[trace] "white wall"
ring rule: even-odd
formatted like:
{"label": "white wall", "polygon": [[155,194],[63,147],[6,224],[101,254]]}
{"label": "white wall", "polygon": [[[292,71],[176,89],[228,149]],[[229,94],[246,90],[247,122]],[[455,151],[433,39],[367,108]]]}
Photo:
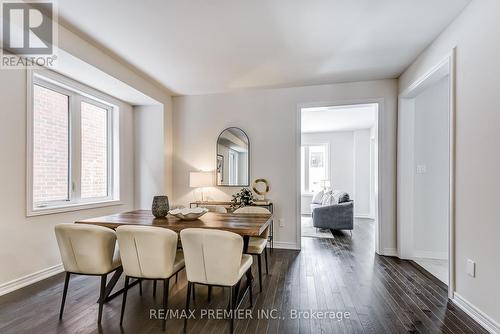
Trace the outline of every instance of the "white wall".
{"label": "white wall", "polygon": [[328,144],[329,149],[328,156],[328,164],[330,168],[330,174],[329,178],[332,188],[344,191],[348,193],[352,198],[354,191],[354,131],[340,131],[338,132],[316,133],[303,133],[301,136],[302,144]]}
{"label": "white wall", "polygon": [[416,165],[425,166],[426,172],[414,174],[414,199],[413,248],[413,256],[425,258],[448,259],[448,230],[449,218],[448,212],[449,208],[447,204],[449,199],[449,106],[449,77],[447,76],[418,95],[415,99],[415,117],[414,160],[415,164],[414,173],[416,170]]}
{"label": "white wall", "polygon": [[[383,135],[380,144],[382,169],[381,193],[383,209],[381,220],[382,224],[382,252],[394,252],[396,247],[395,212],[395,173],[397,86],[397,80],[374,81],[277,89],[250,90],[224,94],[178,97],[173,97],[174,107],[174,196],[176,204],[185,204],[194,199],[193,190],[188,187],[189,170],[215,170],[215,150],[217,135],[225,128],[232,126],[240,127],[248,134],[250,141],[250,178],[264,177],[270,181],[271,191],[268,196],[275,202],[275,218],[284,220],[284,227],[275,226],[277,246],[298,247],[297,214],[299,208],[297,184],[299,154],[298,149],[299,136],[298,129],[299,125],[298,108],[300,104],[316,103],[361,102],[365,100],[384,99],[383,107],[381,114]],[[222,188],[212,189],[210,196],[215,199],[227,199],[237,188]]]}
{"label": "white wall", "polygon": [[[302,140],[302,144],[328,144],[329,148],[329,163],[331,175],[329,177],[333,188],[347,192],[354,201],[354,214],[357,216],[370,216],[370,201],[372,197],[370,193],[370,129],[362,129],[353,131],[340,131],[321,133],[303,133],[301,136]],[[310,205],[313,196],[306,194],[301,196],[301,214],[311,214]]]}
{"label": "white wall", "polygon": [[164,115],[162,106],[135,106],[133,114],[134,138],[135,194],[135,207],[139,209],[151,209],[152,199],[154,195],[167,195],[165,192],[165,174],[164,139]]}
{"label": "white wall", "polygon": [[376,175],[372,175],[370,156],[371,133],[370,129],[354,130],[354,147],[353,151],[354,159],[354,209],[355,207],[354,215],[360,217],[369,217],[373,219],[374,215],[371,211],[372,205],[371,201],[374,201],[373,189],[371,186],[371,179]]}
{"label": "white wall", "polygon": [[[60,264],[60,257],[54,233],[54,226],[59,223],[69,223],[76,220],[130,210],[134,208],[134,170],[133,147],[134,143],[133,128],[133,112],[131,106],[121,105],[120,126],[121,141],[120,146],[121,172],[120,185],[122,205],[96,209],[26,218],[26,211],[26,70],[0,70],[0,185],[0,211],[2,215],[0,223],[0,289],[6,283]],[[153,98],[163,104],[166,129],[162,154],[167,157],[165,165],[165,188],[171,188],[171,168],[172,140],[167,140],[172,136],[171,127],[171,98],[164,91],[126,66],[63,27],[59,28],[59,47]]]}
{"label": "white wall", "polygon": [[[455,233],[456,267],[456,292],[465,299],[498,323],[500,322],[500,289],[498,289],[500,242],[500,225],[498,221],[498,209],[500,182],[498,170],[500,163],[500,155],[496,146],[500,141],[500,96],[499,92],[500,82],[500,21],[497,16],[500,11],[500,0],[474,0],[465,10],[409,68],[400,78],[400,93],[439,62],[456,46],[456,173],[455,177],[456,187],[456,229]],[[477,262],[477,274],[474,279],[466,274],[466,260],[469,258]]]}
{"label": "white wall", "polygon": [[0,176],[1,191],[0,196],[0,211],[2,215],[0,222],[0,284],[4,283],[58,264],[61,262],[54,232],[54,226],[59,223],[68,223],[80,219],[133,209],[134,194],[133,173],[133,144],[132,107],[125,104],[119,105],[120,111],[119,121],[120,125],[120,198],[123,204],[118,206],[33,217],[26,218],[26,90],[27,78],[25,70],[2,70],[0,78],[0,100],[2,106],[0,128],[1,171]]}
{"label": "white wall", "polygon": [[[301,136],[302,144],[328,144],[329,149],[328,156],[328,165],[331,173],[328,177],[331,183],[332,188],[347,192],[352,199],[354,191],[354,136],[353,131],[340,131],[338,132],[316,133],[303,133]],[[311,194],[301,195],[301,214],[311,214],[310,206],[312,198]]]}
{"label": "white wall", "polygon": [[157,101],[163,106],[164,144],[163,154],[165,182],[164,186],[166,194],[171,194],[173,190],[173,184],[172,180],[173,174],[172,158],[173,154],[173,132],[172,99],[169,92],[163,87],[159,85],[152,79],[138,73],[136,69],[130,67],[126,64],[121,62],[104,51],[98,48],[93,44],[83,39],[63,26],[60,26],[58,31],[59,47],[69,53],[90,64],[143,93]]}

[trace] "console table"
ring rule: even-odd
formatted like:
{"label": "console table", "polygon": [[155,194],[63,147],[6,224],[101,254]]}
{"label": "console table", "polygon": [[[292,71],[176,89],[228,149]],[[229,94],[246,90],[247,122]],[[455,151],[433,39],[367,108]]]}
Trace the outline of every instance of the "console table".
{"label": "console table", "polygon": [[[231,206],[232,202],[228,201],[195,201],[190,203],[190,208],[194,207],[213,206],[222,206],[226,208],[229,212],[232,211]],[[274,210],[273,202],[269,201],[258,201],[254,202],[253,206],[257,206],[267,208],[273,215],[273,208]],[[273,220],[271,220],[270,227],[269,242],[271,253],[274,247],[274,227]]]}

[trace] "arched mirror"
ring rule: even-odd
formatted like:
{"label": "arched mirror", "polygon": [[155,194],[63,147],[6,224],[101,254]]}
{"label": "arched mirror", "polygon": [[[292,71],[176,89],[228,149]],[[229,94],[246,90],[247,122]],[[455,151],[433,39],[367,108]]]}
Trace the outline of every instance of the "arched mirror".
{"label": "arched mirror", "polygon": [[249,186],[249,141],[248,137],[244,131],[235,127],[231,127],[222,131],[217,140],[217,161],[216,170],[217,186],[235,186],[242,187]]}

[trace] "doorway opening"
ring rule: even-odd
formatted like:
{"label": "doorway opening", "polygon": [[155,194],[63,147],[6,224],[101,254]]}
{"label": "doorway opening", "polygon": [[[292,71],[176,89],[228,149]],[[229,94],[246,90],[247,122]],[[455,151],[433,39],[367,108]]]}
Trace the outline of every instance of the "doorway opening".
{"label": "doorway opening", "polygon": [[301,107],[300,112],[300,197],[300,225],[301,237],[334,238],[336,233],[346,233],[355,238],[356,232],[355,224],[368,224],[376,241],[375,244],[378,249],[378,132],[379,103],[360,103],[358,104],[335,104]]}
{"label": "doorway opening", "polygon": [[398,248],[399,258],[412,260],[448,286],[449,292],[453,291],[453,245],[454,160],[453,63],[455,58],[451,55],[418,80],[399,96],[400,105],[398,119]]}

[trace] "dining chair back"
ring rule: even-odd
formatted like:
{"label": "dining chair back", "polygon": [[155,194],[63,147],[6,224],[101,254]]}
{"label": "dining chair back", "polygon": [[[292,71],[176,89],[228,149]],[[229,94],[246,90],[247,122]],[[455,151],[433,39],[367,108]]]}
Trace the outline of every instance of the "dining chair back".
{"label": "dining chair back", "polygon": [[[262,292],[263,287],[262,272],[262,253],[265,256],[266,274],[269,274],[268,261],[267,247],[269,235],[269,227],[267,227],[261,235],[257,237],[251,237],[249,240],[249,244],[247,248],[247,254],[257,255],[257,263],[258,267],[259,281],[260,291]],[[256,206],[244,206],[234,211],[234,213],[239,214],[272,214],[269,210],[265,208]]]}
{"label": "dining chair back", "polygon": [[[180,234],[185,257],[187,278],[188,282],[186,298],[186,305],[185,312],[189,312],[189,308],[191,292],[194,294],[194,289],[196,284],[208,285],[208,295],[210,300],[212,286],[220,286],[229,290],[230,329],[230,333],[233,333],[234,327],[235,310],[238,309],[238,299],[240,282],[244,274],[247,278],[247,285],[246,290],[249,296],[251,306],[253,305],[252,298],[252,282],[253,278],[251,272],[252,259],[251,255],[242,254],[243,248],[243,240],[240,235],[226,231],[197,228],[189,228],[181,231]],[[187,332],[187,316],[184,320],[184,332]]]}
{"label": "dining chair back", "polygon": [[[234,211],[235,214],[248,213],[253,214],[251,213],[258,214],[271,214],[271,213],[267,208],[255,206],[246,206],[239,208]],[[261,238],[268,239],[269,235],[269,228],[265,228],[267,229],[262,233]]]}
{"label": "dining chair back", "polygon": [[[132,226],[124,225],[118,227],[116,231],[123,265],[123,269],[126,274],[120,320],[120,325],[122,325],[124,319],[124,315],[130,279],[135,278],[141,280],[146,279],[153,280],[154,288],[153,296],[156,296],[156,286],[157,280],[163,281],[163,307],[165,311],[168,307],[169,283],[170,278],[184,268],[184,260],[182,251],[177,249],[178,237],[177,233],[171,230],[164,228],[148,226]],[[163,320],[163,329],[166,329],[166,316]]]}
{"label": "dining chair back", "polygon": [[178,236],[176,232],[165,228],[146,226],[129,226],[125,225],[117,228],[116,232],[122,261],[123,269],[126,275],[131,277],[153,279],[162,279],[170,277],[175,271],[175,265],[179,265],[179,261],[182,256],[182,252],[177,252],[177,246]]}
{"label": "dining chair back", "polygon": [[227,209],[223,206],[217,205],[205,205],[201,207],[208,208],[209,212],[222,213],[227,213]]}
{"label": "dining chair back", "polygon": [[60,224],[55,226],[55,232],[57,241],[59,248],[64,269],[68,272],[90,275],[99,275],[108,273],[120,265],[120,260],[116,246],[116,233],[111,229],[99,226],[80,224]]}
{"label": "dining chair back", "polygon": [[98,314],[98,322],[100,325],[102,318],[102,313],[106,295],[106,291],[107,275],[114,270],[117,277],[121,274],[121,262],[118,248],[116,245],[116,233],[111,229],[99,226],[79,224],[60,224],[55,226],[55,233],[61,256],[63,266],[66,272],[59,318],[62,319],[70,278],[72,274],[100,276],[101,278]]}
{"label": "dining chair back", "polygon": [[180,231],[181,239],[185,258],[187,279],[191,282],[214,285],[231,286],[235,284],[240,278],[239,271],[242,258],[243,242],[242,237],[237,234],[226,231],[195,228],[191,228]]}

